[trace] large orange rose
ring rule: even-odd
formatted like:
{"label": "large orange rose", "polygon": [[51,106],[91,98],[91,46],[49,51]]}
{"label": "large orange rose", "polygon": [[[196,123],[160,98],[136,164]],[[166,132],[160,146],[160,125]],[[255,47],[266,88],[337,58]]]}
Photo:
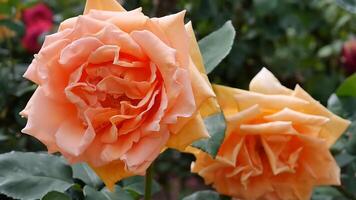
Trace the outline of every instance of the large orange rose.
{"label": "large orange rose", "polygon": [[61,152],[71,163],[86,162],[91,165],[109,187],[122,178],[134,174],[144,174],[149,165],[167,146],[181,150],[194,141],[209,136],[204,126],[202,117],[211,114],[216,108],[215,96],[205,73],[199,49],[190,23],[184,24],[184,12],[160,18],[148,18],[138,9],[126,12],[115,0],[88,0],[85,8],[84,15],[72,18],[62,22],[57,33],[47,36],[40,51],[31,64],[24,76],[39,85],[22,114],[28,121],[23,132],[36,137],[47,146],[49,152]]}
{"label": "large orange rose", "polygon": [[339,184],[339,168],[329,151],[329,148],[345,130],[349,124],[349,122],[333,114],[329,111],[297,85],[293,91],[281,85],[277,79],[267,69],[263,69],[250,83],[250,91],[241,90],[222,86],[214,86],[219,101],[227,120],[227,130],[225,139],[220,148],[216,159],[212,159],[208,154],[195,150],[196,162],[192,164],[192,171],[197,173],[204,178],[207,184],[211,184],[219,192],[240,199],[252,200],[256,199],[291,200],[297,199],[302,200],[310,199],[313,186],[320,185]]}

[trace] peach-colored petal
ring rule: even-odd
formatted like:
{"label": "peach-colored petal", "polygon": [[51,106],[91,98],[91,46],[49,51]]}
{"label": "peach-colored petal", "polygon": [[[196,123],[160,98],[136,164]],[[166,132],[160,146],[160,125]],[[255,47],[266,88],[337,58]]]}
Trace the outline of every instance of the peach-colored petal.
{"label": "peach-colored petal", "polygon": [[71,117],[73,118],[69,118],[62,122],[55,135],[57,145],[60,148],[67,153],[68,153],[74,156],[78,156],[85,151],[85,150],[91,143],[94,139],[95,135],[95,133],[92,127],[84,127],[78,119]]}
{"label": "peach-colored petal", "polygon": [[121,49],[119,50],[122,52],[133,56],[139,58],[137,59],[145,60],[147,59],[140,46],[131,38],[129,34],[123,31],[122,31],[113,25],[108,25],[110,26],[105,26],[102,30],[95,35],[100,41],[107,45],[112,45],[116,46]]}
{"label": "peach-colored petal", "polygon": [[246,134],[258,134],[262,135],[271,134],[298,134],[298,133],[293,127],[291,122],[279,121],[273,121],[275,122],[271,122],[256,124],[244,124],[240,126],[241,133],[242,132]]}
{"label": "peach-colored petal", "polygon": [[213,88],[215,92],[220,106],[225,116],[227,117],[236,113],[240,110],[239,107],[238,103],[236,101],[235,96],[238,90],[233,88],[219,85],[213,85]]}
{"label": "peach-colored petal", "polygon": [[181,151],[184,151],[188,145],[200,139],[207,138],[209,137],[209,133],[207,131],[205,127],[204,122],[200,114],[195,114],[192,119],[189,120],[185,125],[178,133],[174,134],[171,135],[166,145],[171,148],[177,149]]}
{"label": "peach-colored petal", "polygon": [[117,64],[119,61],[119,54],[120,50],[119,46],[111,45],[104,45],[102,46],[101,46],[91,53],[87,60],[89,63],[98,64],[106,62],[113,62],[113,64]]}
{"label": "peach-colored petal", "polygon": [[188,22],[185,26],[187,32],[189,37],[189,52],[191,57],[194,64],[200,72],[206,74],[206,73],[203,60],[198,44],[192,27],[192,23],[190,22]]}
{"label": "peach-colored petal", "polygon": [[69,45],[64,48],[61,52],[59,60],[59,63],[69,68],[74,67],[80,66],[87,61],[89,56],[97,49],[103,45],[104,44],[97,39],[93,37],[84,37],[86,38],[81,38],[73,42]]}
{"label": "peach-colored petal", "polygon": [[84,11],[84,14],[86,14],[91,10],[93,9],[98,10],[117,11],[122,12],[127,11],[115,0],[87,0],[86,3]]}
{"label": "peach-colored petal", "polygon": [[265,68],[263,68],[251,81],[249,86],[249,90],[255,92],[265,94],[279,94],[290,95],[293,91],[289,89],[280,84],[280,83],[276,77],[269,71]]}
{"label": "peach-colored petal", "polygon": [[232,134],[230,135],[225,137],[225,140],[219,149],[217,159],[222,160],[220,161],[225,162],[230,165],[235,167],[236,165],[237,157],[240,150],[244,142],[244,138],[240,136],[237,134]]}
{"label": "peach-colored petal", "polygon": [[163,77],[164,82],[168,97],[169,101],[167,113],[164,120],[168,123],[176,123],[177,117],[190,117],[193,113],[195,109],[195,104],[192,90],[189,77],[187,70],[179,68],[178,67],[176,59],[176,51],[165,44],[161,41],[156,36],[151,33],[147,31],[136,31],[131,33],[133,38],[142,48],[150,58],[157,66]]}
{"label": "peach-colored petal", "polygon": [[314,125],[322,125],[328,122],[330,120],[326,117],[316,115],[306,114],[292,110],[288,108],[286,108],[284,109],[271,115],[268,115],[264,117],[266,119],[272,121],[290,121],[297,124]]}
{"label": "peach-colored petal", "polygon": [[53,100],[46,96],[42,88],[38,87],[28,103],[25,109],[21,113],[21,115],[28,118],[28,121],[25,128],[22,131],[22,132],[33,136],[37,138],[47,146],[49,152],[54,152],[58,150],[56,143],[54,135],[60,127],[62,122],[70,115],[75,115],[74,108],[69,104],[65,104],[58,102],[53,101]]}
{"label": "peach-colored petal", "polygon": [[207,104],[205,108],[206,110],[208,106],[209,107],[212,107],[211,112],[205,111],[205,115],[214,114],[212,113],[216,112],[215,106],[212,102],[206,101],[210,98],[216,99],[215,98],[215,94],[209,82],[207,75],[200,72],[198,70],[190,60],[189,70],[191,79],[192,88],[196,105],[199,109],[202,104]]}
{"label": "peach-colored petal", "polygon": [[226,117],[226,119],[228,126],[226,132],[227,137],[231,132],[232,132],[238,129],[240,125],[244,123],[248,123],[249,121],[254,119],[261,114],[260,106],[256,104],[256,105],[237,113]]}
{"label": "peach-colored petal", "polygon": [[134,142],[138,142],[140,138],[140,134],[141,134],[139,130],[123,135],[121,135],[117,141],[117,142],[110,144],[105,145],[103,150],[101,154],[102,159],[108,162],[110,162],[118,159],[126,153],[132,146]]}
{"label": "peach-colored petal", "polygon": [[301,109],[307,105],[309,104],[309,102],[295,97],[283,95],[268,95],[257,93],[244,91],[240,90],[235,96],[236,99],[241,110],[245,109],[256,104],[258,104],[262,107],[266,109],[271,109],[280,110],[286,107],[293,109]]}
{"label": "peach-colored petal", "polygon": [[[134,171],[136,173],[141,174],[139,173],[144,173],[145,169],[140,168],[140,165],[145,164],[147,164],[143,161],[151,163],[158,155],[163,148],[169,137],[169,135],[168,131],[163,128],[161,132],[153,132],[145,137],[140,139],[140,141],[132,146],[132,147],[122,158],[130,171]],[[150,165],[146,165],[147,168]]]}
{"label": "peach-colored petal", "polygon": [[119,180],[135,175],[133,173],[126,170],[124,162],[117,160],[106,165],[99,167],[92,167],[94,170],[99,176],[103,181],[108,188],[112,191],[114,190],[115,183]]}
{"label": "peach-colored petal", "polygon": [[[43,89],[47,96],[50,96],[58,100],[63,99],[64,95],[64,91],[58,90],[53,89],[56,88],[62,88],[64,89],[68,80],[68,73],[60,67],[57,61],[58,49],[64,48],[70,41],[66,39],[62,39],[64,40],[59,40],[46,47],[37,55],[35,55],[35,58],[23,76],[39,85],[41,85]],[[53,77],[55,73],[56,77]]]}
{"label": "peach-colored petal", "polygon": [[336,142],[336,141],[340,136],[347,128],[350,124],[350,122],[336,115],[335,115],[317,101],[313,99],[310,95],[297,85],[294,91],[293,96],[295,96],[301,99],[303,99],[310,102],[309,106],[304,107],[305,112],[318,115],[324,116],[330,119],[330,120],[326,125],[325,123],[324,129],[322,129],[320,133],[320,137],[325,138],[329,147]]}
{"label": "peach-colored petal", "polygon": [[134,99],[140,99],[144,97],[146,92],[148,91],[151,86],[149,83],[145,82],[141,82],[131,81],[116,77],[117,76],[108,76],[98,83],[97,88],[98,90],[102,91],[106,91],[111,94],[124,94],[128,96],[129,98]]}
{"label": "peach-colored petal", "polygon": [[101,11],[91,10],[88,15],[92,17],[92,18],[107,22],[116,26],[123,31],[129,33],[136,30],[141,30],[145,28],[145,25],[149,19],[141,12],[141,8],[127,12],[117,12]]}
{"label": "peach-colored petal", "polygon": [[187,68],[189,64],[189,54],[186,53],[189,52],[189,39],[184,24],[185,11],[183,11],[176,14],[170,15],[164,17],[158,18],[158,22],[160,26],[165,33],[170,42],[171,47],[172,47],[177,50],[177,59],[180,64],[181,67]]}

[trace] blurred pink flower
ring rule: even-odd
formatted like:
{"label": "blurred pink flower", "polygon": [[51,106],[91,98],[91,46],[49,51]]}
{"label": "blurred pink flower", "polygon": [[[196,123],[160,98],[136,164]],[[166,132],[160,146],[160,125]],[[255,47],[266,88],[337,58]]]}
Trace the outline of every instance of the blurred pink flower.
{"label": "blurred pink flower", "polygon": [[23,11],[23,15],[22,17],[24,22],[26,26],[30,26],[39,22],[46,21],[52,23],[53,19],[53,14],[51,9],[44,4],[42,3],[29,8],[28,8]]}
{"label": "blurred pink flower", "polygon": [[40,36],[45,33],[50,31],[52,27],[52,22],[51,22],[43,20],[42,21],[38,21],[37,23],[26,27],[26,31],[24,36],[22,39],[22,44],[25,49],[31,53],[36,53],[40,50],[41,46],[41,42],[39,40]]}
{"label": "blurred pink flower", "polygon": [[356,40],[354,39],[352,39],[344,44],[342,52],[342,57],[341,59],[343,64],[345,68],[348,73],[352,73],[356,72]]}
{"label": "blurred pink flower", "polygon": [[36,53],[40,50],[42,43],[41,41],[40,43],[40,36],[47,32],[51,30],[53,23],[53,14],[50,8],[45,5],[46,4],[41,3],[34,6],[30,8],[28,8],[23,11],[23,15],[22,18],[24,23],[26,27],[26,31],[25,34],[22,39],[22,44],[25,49],[29,52],[32,53]]}

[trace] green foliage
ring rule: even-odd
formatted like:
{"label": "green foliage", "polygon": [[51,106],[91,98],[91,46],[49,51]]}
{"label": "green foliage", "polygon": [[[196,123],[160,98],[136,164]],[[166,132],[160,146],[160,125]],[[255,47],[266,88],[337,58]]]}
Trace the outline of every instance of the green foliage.
{"label": "green foliage", "polygon": [[356,74],[353,75],[346,79],[342,85],[340,85],[336,92],[337,95],[340,96],[345,96],[356,97]]}
{"label": "green foliage", "polygon": [[85,163],[80,163],[72,166],[73,172],[73,178],[76,178],[82,180],[85,184],[90,186],[94,188],[98,188],[103,185],[103,182],[101,180],[93,170]]}
{"label": "green foliage", "polygon": [[347,198],[343,196],[343,194],[339,192],[336,188],[325,186],[321,187],[319,187],[315,189],[313,195],[312,200],[346,200]]}
{"label": "green foliage", "polygon": [[69,196],[63,193],[55,191],[51,191],[53,192],[50,192],[43,197],[42,200],[71,200]]}
{"label": "green foliage", "polygon": [[339,165],[341,169],[341,175],[342,185],[335,188],[342,193],[342,198],[339,198],[341,194],[330,193],[331,189],[326,189],[321,195],[327,195],[329,199],[342,199],[346,198],[352,199],[356,199],[356,191],[353,189],[356,188],[356,179],[355,175],[356,171],[356,89],[356,82],[355,75],[352,75],[344,81],[337,90],[336,94],[333,94],[329,99],[328,104],[328,108],[335,113],[346,119],[350,120],[351,124],[346,132],[333,147],[335,158]]}
{"label": "green foliage", "polygon": [[204,62],[205,67],[208,74],[212,71],[213,71],[215,67],[217,67],[220,62],[228,55],[231,50],[235,37],[235,30],[231,22],[232,21],[227,21],[222,27],[215,31],[210,34],[199,41],[199,45],[202,55]]}
{"label": "green foliage", "polygon": [[183,200],[214,200],[223,200],[223,198],[218,193],[214,191],[207,190],[205,191],[199,191],[192,194],[182,199]]}
{"label": "green foliage", "polygon": [[356,0],[336,0],[337,4],[341,7],[350,12],[356,14]]}
{"label": "green foliage", "polygon": [[124,200],[135,200],[128,194],[130,193],[125,192],[120,186],[116,186],[114,192],[110,192],[108,189],[104,188],[103,190],[99,191],[98,191],[94,189],[89,186],[85,186],[84,189],[85,199],[88,200],[119,200],[117,199]]}
{"label": "green foliage", "polygon": [[[326,104],[329,97],[346,77],[340,62],[341,47],[356,31],[356,16],[348,11],[355,12],[355,0],[195,0],[152,1],[148,0],[126,0],[124,5],[128,10],[142,6],[145,13],[150,16],[160,16],[176,12],[182,9],[187,9],[187,19],[192,21],[198,38],[202,38],[222,26],[221,33],[227,35],[218,39],[215,33],[199,42],[212,82],[243,88],[247,87],[250,80],[265,65],[287,86],[293,88],[297,82],[317,99]],[[31,151],[45,150],[44,146],[34,139],[20,133],[26,121],[17,114],[22,110],[36,87],[21,77],[34,56],[22,49],[21,38],[25,29],[20,14],[23,8],[36,4],[38,0],[23,1],[19,0],[9,0],[0,6],[0,15],[5,17],[0,20],[0,24],[15,32],[15,37],[0,39],[0,153],[7,152],[12,150]],[[333,147],[332,151],[341,168],[342,176],[342,186],[317,188],[313,196],[316,200],[334,200],[351,199],[355,196],[356,180],[356,162],[354,158],[356,154],[356,107],[354,78],[350,77],[328,101],[330,110],[353,122],[348,130]],[[61,173],[72,186],[66,190],[59,192],[50,192],[42,191],[43,199],[68,198],[77,200],[88,199],[111,199],[120,195],[128,199],[141,198],[143,182],[131,182],[127,180],[118,183],[117,190],[112,194],[106,189],[102,189],[103,184],[86,164],[79,164],[72,167],[73,178]],[[157,173],[156,177],[162,185],[164,196],[183,196],[196,190],[204,189],[202,180],[189,173],[189,165],[193,158],[189,155],[170,150],[161,155],[155,166]],[[22,182],[10,179],[15,174],[7,164],[0,169],[0,187],[8,190],[8,194],[41,196],[36,187],[44,183],[37,182],[19,192],[17,190],[29,183],[27,179]],[[65,19],[80,14],[84,5],[82,0],[60,1],[42,0],[52,8],[55,14],[54,20],[57,25]],[[205,121],[208,126],[215,123],[217,127],[210,127],[209,131],[213,136],[208,140],[198,142],[198,146],[215,156],[223,138],[224,122],[220,115],[215,118]],[[238,28],[238,41],[232,46],[230,55],[223,59],[230,50],[232,38],[235,34],[231,26]],[[31,162],[28,168],[42,167],[41,162],[37,163]],[[7,187],[11,182],[18,183],[21,187]],[[192,179],[196,185],[193,187],[187,183]],[[35,172],[25,173],[31,177]],[[231,18],[231,23],[223,24]],[[32,159],[38,160],[36,153]],[[11,162],[12,167],[19,164]],[[220,68],[213,69],[218,63]],[[197,194],[191,198],[201,197]],[[0,199],[8,199],[1,195]],[[12,181],[4,182],[5,178]]]}
{"label": "green foliage", "polygon": [[[122,183],[122,189],[128,192],[129,192],[135,196],[140,196],[144,195],[144,179],[146,179],[142,176],[134,176],[123,180]],[[160,191],[161,189],[159,184],[155,181],[153,181],[152,188],[152,194],[154,194]]]}
{"label": "green foliage", "polygon": [[193,146],[202,150],[208,153],[213,157],[217,155],[219,148],[224,139],[226,127],[226,124],[225,119],[223,113],[219,113],[208,117],[204,119],[204,123],[209,133],[210,137],[211,138],[202,139],[193,143],[192,147]]}
{"label": "green foliage", "polygon": [[34,199],[39,199],[51,191],[55,191],[64,192],[73,185],[72,178],[72,169],[60,158],[46,154],[42,154],[14,152],[3,154],[0,155],[0,192],[14,198],[27,200]]}

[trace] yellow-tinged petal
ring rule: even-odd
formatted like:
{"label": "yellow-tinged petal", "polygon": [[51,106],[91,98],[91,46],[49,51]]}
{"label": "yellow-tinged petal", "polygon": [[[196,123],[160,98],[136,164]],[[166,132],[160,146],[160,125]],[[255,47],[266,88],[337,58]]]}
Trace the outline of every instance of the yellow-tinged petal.
{"label": "yellow-tinged petal", "polygon": [[232,131],[237,130],[237,129],[241,124],[246,123],[251,120],[257,118],[261,113],[261,111],[259,105],[255,105],[249,108],[235,114],[231,115],[230,116],[226,118],[227,124],[226,138]]}
{"label": "yellow-tinged petal", "polygon": [[189,63],[189,54],[186,53],[189,51],[189,37],[184,26],[184,19],[186,11],[184,10],[178,13],[158,18],[160,27],[164,32],[170,42],[170,46],[175,49],[176,49],[176,53],[177,59],[182,67],[188,67]]}
{"label": "yellow-tinged petal", "polygon": [[127,11],[115,0],[87,0],[86,3],[84,11],[84,14],[88,14],[91,9],[99,10],[114,11]]}
{"label": "yellow-tinged petal", "polygon": [[195,65],[194,65],[192,61],[190,61],[189,72],[190,70],[190,75],[192,82],[192,87],[196,104],[196,105],[199,109],[199,111],[203,118],[216,113],[220,112],[220,108],[217,102],[215,93],[214,92],[212,88],[208,79],[207,75],[201,72],[199,72]]}
{"label": "yellow-tinged petal", "polygon": [[295,96],[301,99],[303,99],[310,102],[310,104],[309,105],[304,107],[305,112],[315,115],[321,115],[326,117],[330,119],[330,121],[324,125],[324,127],[321,131],[319,135],[319,137],[326,139],[326,143],[328,144],[328,147],[332,146],[340,136],[347,128],[350,124],[350,121],[344,119],[336,115],[331,112],[317,101],[315,100],[305,91],[298,85],[297,85],[294,91],[293,96]]}
{"label": "yellow-tinged petal", "polygon": [[[210,83],[206,74],[206,71],[204,65],[203,59],[197,42],[194,31],[192,27],[192,23],[188,22],[185,26],[187,32],[189,37],[189,50],[191,58],[193,63],[193,67],[194,67],[200,72],[200,76],[201,76],[203,80],[202,81],[199,77],[199,82],[193,77],[192,76],[193,86],[193,91],[194,89],[194,82],[199,83],[199,86],[195,88],[200,90],[196,92],[194,90],[194,94],[198,94],[202,96],[200,88],[204,89],[205,92],[203,97],[200,98],[204,100],[201,104],[197,105],[199,106],[199,111],[201,115],[203,118],[219,112],[220,112],[220,108],[218,103],[216,99],[210,97],[215,97],[214,92],[206,87],[206,85],[210,85],[208,86],[211,87]],[[198,73],[194,70],[191,70],[191,75],[192,74],[196,77]],[[204,83],[205,85],[203,88],[201,87]],[[193,74],[192,71],[194,72]]]}
{"label": "yellow-tinged petal", "polygon": [[244,124],[240,126],[241,133],[242,132],[246,134],[260,135],[275,134],[298,134],[298,133],[293,127],[291,122],[279,121],[274,121],[276,122],[271,122],[256,124]]}
{"label": "yellow-tinged petal", "polygon": [[118,181],[130,176],[131,176],[135,175],[131,173],[127,171],[126,172],[125,165],[122,161],[118,160],[119,161],[114,161],[106,165],[99,167],[92,167],[93,169],[103,181],[108,189],[112,191],[114,190],[115,183],[118,182]]}
{"label": "yellow-tinged petal", "polygon": [[241,90],[237,90],[238,92],[235,96],[236,101],[238,102],[239,108],[241,110],[243,110],[256,104],[258,104],[263,108],[269,110],[281,110],[287,107],[288,108],[299,110],[304,108],[305,106],[309,104],[309,102],[292,96],[280,95],[269,95],[258,93]]}
{"label": "yellow-tinged petal", "polygon": [[292,93],[293,91],[283,86],[278,80],[268,69],[264,68],[251,80],[249,87],[250,91],[266,94],[284,94],[288,95]]}
{"label": "yellow-tinged petal", "polygon": [[266,119],[270,121],[290,121],[296,124],[315,125],[315,126],[322,125],[328,122],[329,120],[329,118],[322,116],[317,115],[307,114],[300,112],[295,111],[288,108],[286,108],[284,109],[271,115],[268,115],[264,117]]}
{"label": "yellow-tinged petal", "polygon": [[192,23],[190,22],[188,22],[185,26],[187,32],[189,37],[190,42],[189,43],[190,48],[189,49],[190,55],[195,65],[199,71],[205,74],[206,74],[206,70],[205,69],[203,60],[198,44],[192,27]]}
{"label": "yellow-tinged petal", "polygon": [[237,89],[225,86],[217,85],[213,85],[213,88],[215,92],[220,106],[223,111],[225,116],[227,117],[236,113],[239,112],[239,107],[237,102],[234,96],[236,93],[236,91]]}
{"label": "yellow-tinged petal", "polygon": [[207,138],[209,137],[209,133],[207,131],[205,127],[204,122],[200,114],[198,112],[191,120],[187,122],[183,128],[177,133],[175,134],[171,134],[171,135],[167,143],[167,146],[171,148],[177,149],[181,151],[184,151],[188,145],[192,144],[191,143],[200,139]]}

